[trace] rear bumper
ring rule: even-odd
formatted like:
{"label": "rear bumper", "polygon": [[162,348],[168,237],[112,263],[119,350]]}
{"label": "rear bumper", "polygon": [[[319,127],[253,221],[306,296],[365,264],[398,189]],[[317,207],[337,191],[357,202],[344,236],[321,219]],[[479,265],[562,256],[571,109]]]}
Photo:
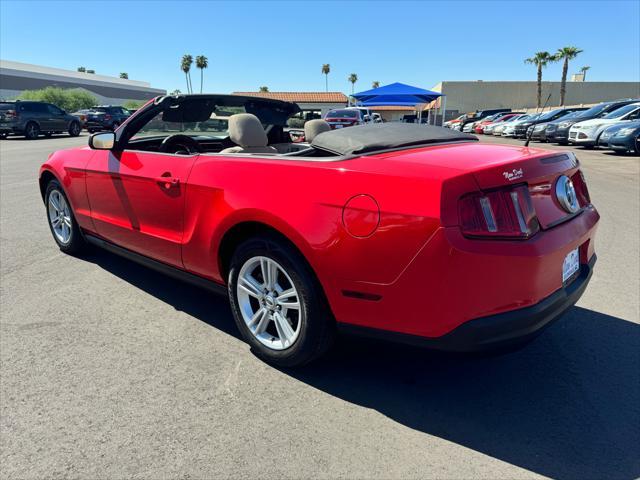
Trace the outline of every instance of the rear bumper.
{"label": "rear bumper", "polygon": [[[579,248],[580,265],[588,265],[595,253],[595,238],[599,217],[594,207],[589,205],[573,218],[550,229],[542,231],[526,241],[481,240],[465,238],[457,227],[440,227],[394,281],[387,283],[374,283],[336,278],[322,282],[336,320],[343,323],[421,337],[435,341],[473,321],[487,317],[492,317],[532,307],[565,288],[562,281],[563,262],[569,252]],[[358,292],[359,298],[350,293]]]}
{"label": "rear bumper", "polygon": [[588,263],[582,265],[579,274],[572,282],[536,304],[528,307],[468,321],[441,337],[429,338],[339,323],[340,330],[346,333],[375,338],[451,352],[478,352],[502,348],[521,343],[533,338],[558,319],[577,302],[584,292],[591,278],[596,258],[595,253]]}

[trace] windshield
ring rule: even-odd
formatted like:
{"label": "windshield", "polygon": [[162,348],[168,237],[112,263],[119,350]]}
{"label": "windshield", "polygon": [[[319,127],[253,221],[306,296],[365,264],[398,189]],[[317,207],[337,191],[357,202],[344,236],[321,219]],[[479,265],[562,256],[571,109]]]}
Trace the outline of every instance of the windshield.
{"label": "windshield", "polygon": [[90,109],[93,112],[100,112],[104,113],[108,111],[108,109],[103,107],[94,107]]}
{"label": "windshield", "polygon": [[539,114],[532,114],[519,119],[519,122],[530,121],[536,120],[541,115]]}
{"label": "windshield", "polygon": [[326,118],[357,118],[359,115],[359,111],[357,110],[332,110],[327,113]]}
{"label": "windshield", "polygon": [[582,111],[573,111],[559,118],[558,120],[564,120],[577,117],[578,116],[582,113],[584,112]]}
{"label": "windshield", "polygon": [[544,120],[552,118],[552,117],[557,114],[562,110],[556,109],[558,110],[554,110],[541,114],[538,118],[538,120]]}
{"label": "windshield", "polygon": [[581,118],[590,117],[588,118],[596,117],[602,113],[605,110],[611,106],[609,102],[604,104],[600,104],[590,108],[580,113],[576,118]]}
{"label": "windshield", "polygon": [[613,111],[604,116],[603,118],[608,119],[618,118],[629,113],[634,111],[638,109],[638,105],[634,104],[631,104],[624,106]]}

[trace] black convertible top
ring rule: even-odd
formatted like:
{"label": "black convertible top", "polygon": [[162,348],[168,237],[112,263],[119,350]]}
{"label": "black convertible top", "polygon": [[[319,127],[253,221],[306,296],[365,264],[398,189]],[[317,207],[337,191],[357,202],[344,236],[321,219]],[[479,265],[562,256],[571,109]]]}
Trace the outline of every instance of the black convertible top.
{"label": "black convertible top", "polygon": [[311,147],[340,155],[351,155],[368,153],[378,151],[403,148],[424,145],[470,141],[479,141],[476,136],[441,127],[416,124],[394,123],[382,123],[343,128],[322,133],[315,137],[311,143]]}

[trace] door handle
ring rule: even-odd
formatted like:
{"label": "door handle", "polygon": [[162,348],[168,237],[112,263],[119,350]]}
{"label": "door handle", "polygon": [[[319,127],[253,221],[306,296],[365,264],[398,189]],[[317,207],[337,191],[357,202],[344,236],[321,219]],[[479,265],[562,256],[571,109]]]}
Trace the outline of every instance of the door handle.
{"label": "door handle", "polygon": [[155,178],[155,182],[159,184],[164,188],[167,189],[175,188],[179,186],[180,182],[179,178],[168,176],[161,176]]}

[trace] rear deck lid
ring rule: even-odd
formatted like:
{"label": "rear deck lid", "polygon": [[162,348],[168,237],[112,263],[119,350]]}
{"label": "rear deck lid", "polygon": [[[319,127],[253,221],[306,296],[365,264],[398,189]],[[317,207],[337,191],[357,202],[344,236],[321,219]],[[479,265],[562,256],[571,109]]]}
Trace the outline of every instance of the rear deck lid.
{"label": "rear deck lid", "polygon": [[568,177],[573,183],[579,183],[577,194],[579,203],[585,203],[582,180],[578,171],[578,161],[572,153],[556,153],[540,151],[544,153],[525,158],[503,163],[474,171],[473,175],[482,191],[488,191],[510,185],[526,184],[528,188],[541,229],[548,229],[572,217],[576,212],[569,208],[563,198],[559,197],[558,191],[562,197],[566,194],[564,184],[559,186],[557,182],[565,182],[564,176]]}

